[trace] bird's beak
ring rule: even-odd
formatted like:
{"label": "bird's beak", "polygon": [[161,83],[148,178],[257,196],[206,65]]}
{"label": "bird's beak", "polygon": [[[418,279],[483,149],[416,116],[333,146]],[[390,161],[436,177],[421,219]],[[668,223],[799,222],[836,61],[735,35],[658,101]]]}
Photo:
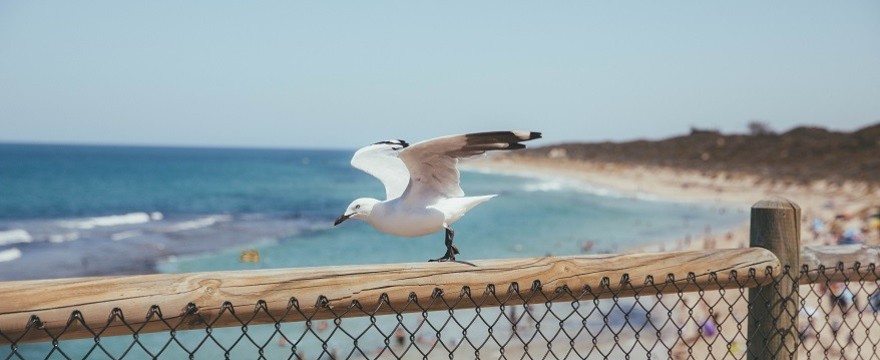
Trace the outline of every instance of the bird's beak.
{"label": "bird's beak", "polygon": [[334,225],[335,226],[339,225],[340,224],[350,218],[350,217],[355,214],[351,213],[353,214],[344,214],[340,216],[335,220]]}

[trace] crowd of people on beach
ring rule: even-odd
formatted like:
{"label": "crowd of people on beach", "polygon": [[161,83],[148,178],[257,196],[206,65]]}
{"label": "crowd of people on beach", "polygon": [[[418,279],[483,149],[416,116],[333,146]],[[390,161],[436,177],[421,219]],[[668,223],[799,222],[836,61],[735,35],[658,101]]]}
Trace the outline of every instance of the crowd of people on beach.
{"label": "crowd of people on beach", "polygon": [[[814,243],[825,245],[851,245],[855,244],[880,245],[880,207],[869,207],[856,212],[845,211],[834,214],[833,218],[825,218],[815,215],[810,219],[809,229]],[[830,201],[823,206],[830,209],[835,205]]]}

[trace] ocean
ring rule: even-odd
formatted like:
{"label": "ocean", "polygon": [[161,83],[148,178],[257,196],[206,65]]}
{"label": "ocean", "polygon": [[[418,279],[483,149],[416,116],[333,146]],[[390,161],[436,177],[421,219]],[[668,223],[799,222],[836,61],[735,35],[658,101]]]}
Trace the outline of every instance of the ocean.
{"label": "ocean", "polygon": [[[276,150],[0,144],[0,280],[12,280],[107,275],[413,262],[439,257],[445,250],[442,233],[416,238],[399,238],[379,233],[364,223],[352,220],[334,228],[333,221],[355,197],[385,195],[380,182],[348,165],[353,150]],[[547,175],[516,176],[464,170],[461,185],[469,195],[500,194],[476,208],[454,225],[461,260],[582,254],[585,243],[592,242],[590,253],[617,252],[627,248],[703,234],[707,227],[716,232],[739,225],[748,217],[745,209],[715,204],[682,203],[622,194]],[[102,352],[133,359],[152,358],[143,349],[160,349],[172,342],[167,333],[141,335],[133,348],[131,335],[101,339]],[[368,318],[345,319],[346,327],[384,329],[363,335],[362,344],[384,344],[382,334],[391,334],[398,319],[381,315],[373,326]],[[323,342],[300,322],[281,325],[284,332],[301,338],[298,348],[311,356],[321,352]],[[92,339],[59,341],[59,349],[72,359],[96,352]],[[42,358],[53,351],[51,342],[21,345],[15,350],[26,358]],[[250,326],[248,335],[270,344],[280,341],[273,325]],[[214,329],[214,340],[231,347],[241,335],[239,328]],[[177,332],[175,340],[192,349],[206,336],[204,331]],[[226,357],[221,347],[210,342],[199,350],[199,359]],[[282,344],[264,349],[270,358],[291,356],[290,347]],[[232,358],[251,358],[258,349],[245,343],[231,353]],[[164,358],[182,358],[187,356],[179,346],[166,348]],[[261,255],[258,262],[242,262],[243,250],[255,250]],[[612,326],[623,327],[624,313],[609,312]],[[344,352],[355,351],[342,339],[330,342]],[[420,314],[407,314],[402,321],[414,324],[422,320]],[[443,323],[445,313],[431,313],[428,321]],[[585,325],[596,331],[609,325],[605,321]],[[583,324],[567,322],[547,325],[577,328]],[[10,356],[10,348],[0,346],[0,357]],[[452,329],[440,336],[455,338]],[[630,313],[631,319],[647,317]],[[474,328],[471,334],[488,332]]]}
{"label": "ocean", "polygon": [[[348,165],[353,150],[234,149],[1,144],[0,149],[0,280],[108,275],[409,262],[420,262],[443,255],[443,233],[417,238],[400,238],[376,232],[364,223],[352,220],[334,228],[331,223],[357,196],[383,197],[384,189],[377,180]],[[548,176],[514,176],[464,170],[461,184],[468,195],[499,194],[496,198],[477,207],[454,226],[462,260],[580,254],[585,242],[592,241],[592,253],[621,251],[629,247],[702,234],[708,226],[716,231],[738,225],[747,218],[743,209],[712,204],[681,203],[634,197]],[[257,250],[261,255],[258,263],[240,261],[242,250]]]}

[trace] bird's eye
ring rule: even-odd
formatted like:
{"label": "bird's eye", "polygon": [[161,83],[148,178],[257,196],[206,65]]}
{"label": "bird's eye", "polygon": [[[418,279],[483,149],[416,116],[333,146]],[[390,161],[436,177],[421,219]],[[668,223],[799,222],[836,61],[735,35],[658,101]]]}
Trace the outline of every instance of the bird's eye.
{"label": "bird's eye", "polygon": [[353,208],[356,209],[358,209],[362,206],[358,205],[357,205]]}

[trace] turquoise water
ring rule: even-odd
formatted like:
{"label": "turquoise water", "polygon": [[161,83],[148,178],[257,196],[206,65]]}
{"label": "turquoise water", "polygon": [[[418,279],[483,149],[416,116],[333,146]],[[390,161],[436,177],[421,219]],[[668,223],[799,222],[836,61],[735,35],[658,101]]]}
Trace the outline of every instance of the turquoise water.
{"label": "turquoise water", "polygon": [[[39,145],[6,145],[0,145],[0,256],[7,254],[0,264],[0,279],[15,279],[160,272],[177,272],[425,261],[443,254],[443,233],[417,238],[399,238],[377,232],[364,223],[352,220],[334,228],[332,222],[354,198],[365,196],[381,197],[384,193],[380,182],[348,165],[352,151],[217,149]],[[709,205],[642,200],[608,194],[566,179],[521,177],[463,171],[462,185],[468,195],[497,194],[501,196],[479,206],[454,225],[461,260],[579,254],[584,241],[594,241],[592,252],[611,252],[636,245],[700,234],[707,225],[715,230],[735,226],[747,218],[743,210]],[[241,263],[240,251],[254,248],[262,254],[260,263]]]}
{"label": "turquoise water", "polygon": [[[331,223],[355,197],[384,195],[380,182],[348,166],[352,151],[209,149],[33,145],[0,145],[0,279],[17,279],[159,272],[178,272],[405,262],[419,262],[443,255],[443,233],[412,239],[383,235],[355,220],[334,228]],[[711,205],[657,201],[618,196],[574,182],[550,177],[529,177],[463,172],[462,185],[468,195],[500,194],[453,225],[462,260],[580,254],[585,241],[594,241],[592,252],[612,252],[636,245],[681,238],[689,234],[701,234],[707,225],[716,231],[739,224],[747,218],[744,210]],[[273,326],[250,326],[248,334],[259,342],[271,344],[266,349],[269,358],[290,356],[289,346],[275,345],[279,340]],[[93,340],[60,341],[59,348],[72,358],[104,353],[93,348]],[[132,343],[132,336],[102,339],[102,345],[113,357],[125,352]],[[25,358],[44,358],[53,348],[49,343],[23,345],[17,349]],[[166,333],[140,336],[138,341],[148,349],[159,349],[171,341]],[[226,347],[242,335],[239,328],[215,329],[212,336]],[[193,349],[205,336],[205,331],[178,332],[176,340]],[[224,350],[209,340],[199,351],[199,358],[222,358]],[[321,343],[316,337],[306,336],[298,348],[310,353],[320,353]],[[245,342],[233,351],[232,358],[251,358],[257,348]],[[260,263],[240,262],[242,249],[257,249],[261,255]],[[303,323],[282,324],[285,334],[308,334]],[[375,325],[390,334],[397,319],[381,316]],[[347,328],[370,328],[368,318],[343,320]],[[163,358],[180,358],[186,355],[173,341]],[[384,340],[377,332],[365,335],[363,344],[382,344]],[[139,346],[133,346],[128,358],[150,358]],[[330,342],[346,353],[352,351],[342,338]],[[404,316],[406,324],[419,322],[420,313]],[[443,314],[431,313],[428,321],[444,322]],[[0,346],[0,356],[7,357],[11,349]],[[590,325],[597,329],[607,325],[603,322]]]}

